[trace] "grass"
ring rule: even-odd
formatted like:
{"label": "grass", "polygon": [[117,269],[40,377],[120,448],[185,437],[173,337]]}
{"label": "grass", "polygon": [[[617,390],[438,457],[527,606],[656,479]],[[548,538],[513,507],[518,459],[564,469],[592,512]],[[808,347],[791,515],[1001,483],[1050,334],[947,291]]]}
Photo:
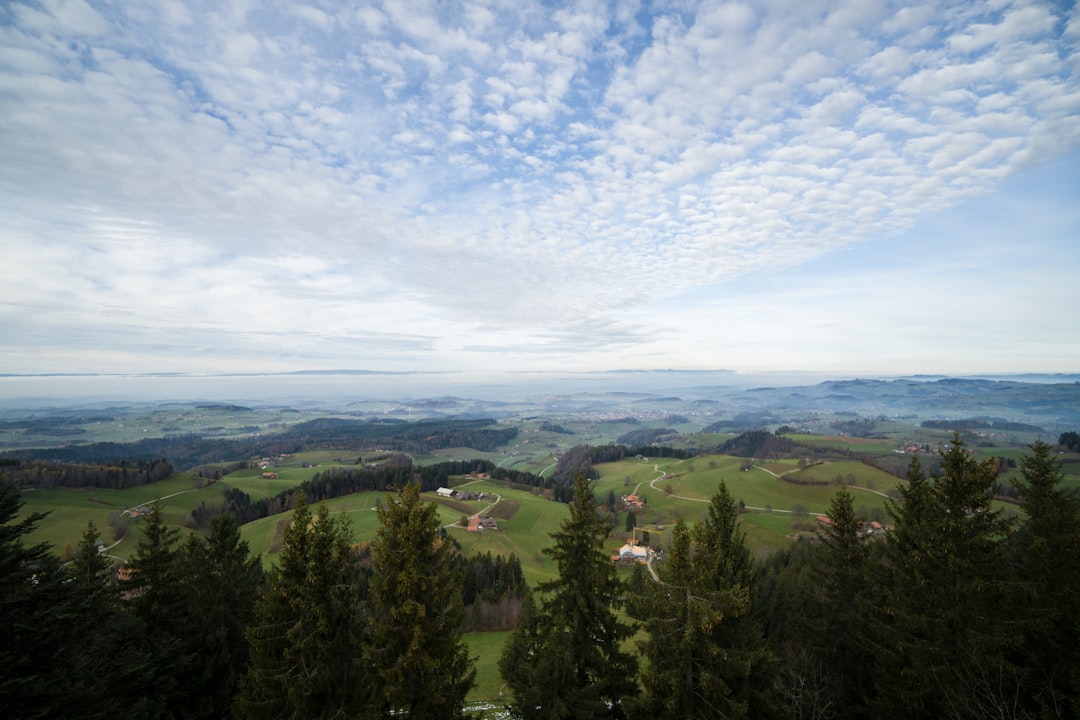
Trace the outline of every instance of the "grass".
{"label": "grass", "polygon": [[[178,527],[182,526],[187,515],[202,501],[209,506],[220,504],[221,487],[215,485],[199,488],[200,480],[184,473],[177,473],[162,481],[134,488],[115,490],[95,488],[58,488],[25,490],[22,495],[24,503],[21,513],[25,515],[35,512],[50,513],[27,538],[27,542],[49,542],[61,553],[68,546],[74,547],[80,539],[89,521],[93,521],[107,546],[114,542],[108,522],[110,514],[140,505],[153,503],[155,499],[160,498],[166,521]],[[141,520],[128,520],[128,535],[110,553],[119,557],[126,557],[133,553],[140,536]]]}
{"label": "grass", "polygon": [[476,681],[467,698],[468,702],[483,702],[500,703],[500,691],[504,691],[505,684],[498,670],[498,660],[511,633],[507,632],[468,633],[463,636],[471,656],[476,658]]}

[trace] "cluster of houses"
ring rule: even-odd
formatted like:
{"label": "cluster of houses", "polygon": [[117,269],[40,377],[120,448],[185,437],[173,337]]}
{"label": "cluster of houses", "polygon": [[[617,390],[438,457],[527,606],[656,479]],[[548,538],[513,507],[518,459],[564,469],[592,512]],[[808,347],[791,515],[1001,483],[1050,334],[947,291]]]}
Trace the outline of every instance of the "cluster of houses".
{"label": "cluster of houses", "polygon": [[473,533],[494,530],[498,530],[498,524],[496,519],[489,515],[474,514],[468,518],[466,530]]}
{"label": "cluster of houses", "polygon": [[645,503],[644,498],[632,494],[621,496],[621,501],[626,508],[632,510],[639,510],[643,508]]}
{"label": "cluster of houses", "polygon": [[281,453],[275,458],[266,457],[262,458],[258,461],[258,465],[261,470],[265,470],[281,461],[285,460],[291,457],[291,454],[287,453]]}
{"label": "cluster of houses", "polygon": [[123,514],[132,518],[137,518],[148,514],[151,512],[151,508],[146,505],[140,505],[140,506],[129,508],[123,511]]}
{"label": "cluster of houses", "polygon": [[[462,501],[483,501],[488,499],[488,494],[469,490],[457,490],[440,486],[435,492],[440,497]],[[473,533],[495,530],[499,529],[497,520],[491,516],[476,513],[467,518],[466,531]]]}
{"label": "cluster of houses", "polygon": [[[860,533],[870,536],[874,536],[881,535],[887,532],[888,528],[878,521],[860,522]],[[822,515],[818,515],[815,520],[824,525],[832,525],[832,520],[828,516]]]}

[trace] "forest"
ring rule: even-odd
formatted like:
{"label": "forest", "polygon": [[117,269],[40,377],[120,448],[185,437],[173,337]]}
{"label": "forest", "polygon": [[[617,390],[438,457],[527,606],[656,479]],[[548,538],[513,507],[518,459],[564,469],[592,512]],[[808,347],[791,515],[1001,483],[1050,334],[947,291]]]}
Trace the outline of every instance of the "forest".
{"label": "forest", "polygon": [[344,523],[297,491],[278,564],[267,574],[240,538],[235,514],[219,514],[206,536],[192,532],[182,544],[154,507],[133,558],[118,576],[98,548],[98,530],[90,523],[72,560],[63,564],[49,546],[23,542],[42,515],[21,516],[19,490],[8,481],[0,485],[0,603],[5,638],[0,696],[7,717],[463,717],[476,668],[461,639],[465,629],[516,625],[498,664],[508,691],[503,714],[523,718],[635,718],[1077,717],[1080,709],[1080,501],[1075,491],[1063,489],[1061,464],[1050,446],[1037,441],[1020,460],[1020,514],[1010,518],[994,507],[995,462],[975,460],[957,434],[930,474],[914,455],[898,497],[888,502],[890,533],[867,535],[846,486],[836,492],[819,542],[800,542],[760,560],[752,557],[739,524],[739,507],[722,480],[699,523],[678,519],[654,578],[640,565],[627,577],[607,556],[613,526],[582,471],[574,476],[570,513],[544,551],[557,567],[557,577],[527,589],[516,557],[463,556],[410,476],[377,509],[380,525],[375,541],[353,543]]}

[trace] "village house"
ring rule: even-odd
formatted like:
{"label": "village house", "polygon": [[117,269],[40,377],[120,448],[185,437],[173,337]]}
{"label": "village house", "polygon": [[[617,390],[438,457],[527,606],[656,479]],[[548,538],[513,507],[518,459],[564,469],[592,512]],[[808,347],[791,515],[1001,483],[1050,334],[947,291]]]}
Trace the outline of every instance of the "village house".
{"label": "village house", "polygon": [[649,559],[650,553],[649,548],[635,544],[633,541],[629,541],[618,549],[617,553],[611,557],[613,561],[646,563]]}
{"label": "village house", "polygon": [[489,515],[483,515],[475,514],[468,518],[468,523],[466,528],[468,532],[482,532],[486,530],[498,530],[498,523],[494,518]]}
{"label": "village house", "polygon": [[456,491],[450,488],[440,487],[436,490],[436,494],[441,497],[450,498],[456,497]]}

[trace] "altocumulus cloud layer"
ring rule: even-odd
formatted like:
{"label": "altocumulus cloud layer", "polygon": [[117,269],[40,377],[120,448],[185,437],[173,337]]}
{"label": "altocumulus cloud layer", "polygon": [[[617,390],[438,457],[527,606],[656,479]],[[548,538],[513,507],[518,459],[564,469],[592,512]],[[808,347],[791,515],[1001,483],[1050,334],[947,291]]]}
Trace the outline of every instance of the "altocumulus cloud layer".
{"label": "altocumulus cloud layer", "polygon": [[[763,295],[751,312],[730,293],[731,283],[766,272],[789,272],[851,247],[900,236],[923,218],[1000,188],[1009,178],[1068,156],[1080,146],[1080,12],[1061,3],[772,0],[750,3],[319,2],[315,3],[16,1],[0,6],[0,360],[6,371],[219,370],[363,367],[380,369],[829,366],[843,353],[798,355],[811,340],[792,329],[796,344],[729,341],[751,332],[756,318],[781,316]],[[1050,344],[1038,350],[1059,366],[1078,349]],[[899,278],[877,277],[878,290]],[[1059,290],[1052,301],[1077,299]]]}

